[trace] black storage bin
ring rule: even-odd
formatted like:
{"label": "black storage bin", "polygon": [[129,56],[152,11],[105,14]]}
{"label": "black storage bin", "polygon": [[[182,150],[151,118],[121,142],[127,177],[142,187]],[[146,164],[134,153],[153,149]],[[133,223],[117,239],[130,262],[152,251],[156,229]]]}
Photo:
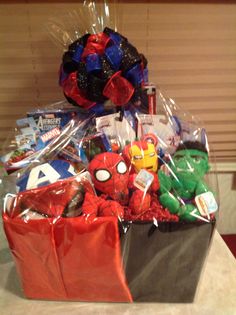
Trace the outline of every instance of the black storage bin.
{"label": "black storage bin", "polygon": [[152,223],[134,222],[126,227],[125,231],[121,231],[121,243],[124,267],[129,288],[135,302],[189,303],[193,301],[202,268],[215,227],[215,221],[208,223],[196,222],[192,223],[172,222],[160,222],[157,227]]}

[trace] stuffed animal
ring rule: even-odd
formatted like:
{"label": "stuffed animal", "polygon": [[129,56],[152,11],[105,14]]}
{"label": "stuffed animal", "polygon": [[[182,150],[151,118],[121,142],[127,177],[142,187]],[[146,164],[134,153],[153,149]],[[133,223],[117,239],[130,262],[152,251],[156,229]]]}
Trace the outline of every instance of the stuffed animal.
{"label": "stuffed animal", "polygon": [[204,180],[204,176],[209,170],[208,154],[206,149],[202,143],[196,142],[188,141],[179,145],[174,155],[169,162],[168,167],[169,176],[165,174],[162,170],[159,170],[158,175],[160,182],[160,203],[169,210],[172,214],[176,214],[183,220],[192,221],[196,221],[196,216],[192,215],[193,210],[198,217],[200,215],[199,211],[196,207],[194,200],[195,197],[210,190]]}
{"label": "stuffed animal", "polygon": [[[150,193],[156,193],[159,188],[159,183],[158,178],[156,173],[158,168],[158,158],[155,146],[154,144],[148,141],[135,141],[129,144],[124,148],[123,153],[124,158],[130,170],[129,183],[129,188],[133,190],[133,194],[130,200],[130,206],[133,211],[133,213],[138,214],[144,211],[142,210],[150,208],[152,198],[151,197]],[[138,189],[135,185],[136,180],[138,175],[142,170],[146,170],[146,172],[150,173],[152,178],[153,178],[151,186],[146,189],[145,186],[145,178],[144,181],[144,187],[143,191]],[[141,182],[142,180],[142,174],[141,176]],[[148,177],[146,173],[146,177]]]}
{"label": "stuffed animal", "polygon": [[119,201],[122,205],[127,204],[129,191],[128,190],[128,183],[129,175],[127,166],[123,158],[118,154],[110,152],[107,152],[96,155],[90,163],[88,169],[92,178],[95,188],[100,192],[106,195],[113,200]]}
{"label": "stuffed animal", "polygon": [[[123,206],[128,206],[132,208],[133,204],[135,209],[133,209],[134,213],[136,210],[134,200],[135,198],[131,196],[129,204],[129,195],[130,193],[128,187],[129,177],[129,173],[128,168],[122,156],[116,153],[110,152],[107,152],[96,155],[90,163],[88,169],[90,173],[95,187],[98,192],[103,195],[96,200],[96,212],[100,215],[113,215],[118,216],[122,218],[123,213],[120,207]],[[150,205],[149,196],[143,195],[141,199],[143,202],[141,205],[139,201],[138,206],[142,205],[142,212],[148,209]],[[87,210],[89,207],[89,198],[87,198],[87,205]],[[84,205],[84,207],[86,213],[86,208]],[[106,200],[104,202],[104,196]],[[92,213],[93,211],[91,206]]]}
{"label": "stuffed animal", "polygon": [[127,164],[131,166],[131,173],[138,173],[141,169],[145,169],[151,171],[156,172],[158,167],[158,158],[156,150],[154,144],[149,142],[143,141],[134,141],[126,146],[123,151],[123,155]]}

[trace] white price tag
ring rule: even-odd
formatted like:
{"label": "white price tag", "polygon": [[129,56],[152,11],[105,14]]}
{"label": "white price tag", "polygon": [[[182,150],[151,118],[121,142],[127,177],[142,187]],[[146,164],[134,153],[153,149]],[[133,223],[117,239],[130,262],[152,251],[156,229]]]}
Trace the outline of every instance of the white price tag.
{"label": "white price tag", "polygon": [[147,171],[148,170],[143,169],[141,170],[140,170],[136,177],[134,181],[134,186],[138,188],[143,191],[147,191],[151,185],[154,179],[154,175]]}
{"label": "white price tag", "polygon": [[208,215],[215,212],[218,210],[218,206],[214,196],[212,192],[208,191],[209,192],[206,192],[196,196],[195,199],[196,204],[198,209],[202,216],[210,216]]}

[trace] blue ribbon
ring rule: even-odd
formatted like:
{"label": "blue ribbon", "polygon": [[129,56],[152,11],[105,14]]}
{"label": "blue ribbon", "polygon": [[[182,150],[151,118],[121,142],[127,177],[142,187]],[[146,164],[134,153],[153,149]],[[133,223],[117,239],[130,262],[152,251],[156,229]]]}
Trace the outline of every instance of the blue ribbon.
{"label": "blue ribbon", "polygon": [[59,77],[59,85],[62,85],[62,83],[68,76],[68,75],[65,71],[64,73],[63,67],[61,67]]}
{"label": "blue ribbon", "polygon": [[143,73],[144,83],[148,83],[149,82],[148,77],[148,68],[144,68]]}
{"label": "blue ribbon", "polygon": [[122,62],[123,53],[121,49],[116,45],[112,45],[105,50],[105,54],[107,58],[111,64],[114,69],[117,70],[120,68],[121,60]]}
{"label": "blue ribbon", "polygon": [[121,43],[122,39],[122,37],[117,33],[110,33],[109,36],[112,40],[114,43],[114,44],[119,45]]}
{"label": "blue ribbon", "polygon": [[143,79],[143,72],[140,64],[136,64],[135,66],[130,69],[130,70],[126,72],[125,77],[134,85],[132,86],[137,86],[142,83]]}
{"label": "blue ribbon", "polygon": [[73,55],[72,60],[76,61],[74,62],[79,62],[81,58],[84,48],[82,45],[78,45],[76,48],[76,49]]}
{"label": "blue ribbon", "polygon": [[86,58],[86,69],[88,73],[90,73],[94,71],[100,71],[102,68],[101,59],[100,61],[100,56],[98,54],[94,53],[95,54],[89,54]]}
{"label": "blue ribbon", "polygon": [[93,106],[93,107],[89,109],[89,113],[92,114],[97,114],[95,115],[104,114],[104,103],[96,103],[96,106]]}

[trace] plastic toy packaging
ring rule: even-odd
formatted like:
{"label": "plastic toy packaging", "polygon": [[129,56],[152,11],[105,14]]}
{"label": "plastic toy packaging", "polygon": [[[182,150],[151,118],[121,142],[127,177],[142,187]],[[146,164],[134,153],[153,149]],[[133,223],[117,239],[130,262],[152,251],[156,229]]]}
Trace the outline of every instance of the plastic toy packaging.
{"label": "plastic toy packaging", "polygon": [[177,214],[181,221],[194,221],[199,220],[209,222],[214,218],[218,208],[218,190],[217,179],[213,171],[209,176],[210,167],[214,172],[214,159],[210,156],[209,145],[205,129],[201,127],[201,123],[194,117],[187,113],[183,113],[173,100],[164,98],[160,92],[159,114],[155,115],[139,115],[139,129],[138,134],[140,138],[154,144],[158,152],[159,162],[158,177],[160,185],[159,195],[159,200],[162,206],[167,209],[173,214]]}
{"label": "plastic toy packaging", "polygon": [[47,146],[56,136],[58,136],[63,128],[72,118],[81,116],[76,108],[71,106],[65,101],[61,101],[56,103],[27,112],[25,117],[21,118],[16,121],[15,127],[9,135],[4,144],[2,150],[4,153],[0,158],[0,160],[7,172],[11,172],[21,168],[29,164],[41,150]]}
{"label": "plastic toy packaging", "polygon": [[[112,302],[193,302],[201,270],[215,226],[218,203],[217,178],[211,170],[213,166],[206,132],[198,120],[180,109],[171,99],[165,98],[155,86],[147,82],[147,61],[128,40],[108,23],[112,21],[110,8],[106,1],[99,5],[92,1],[85,2],[80,11],[73,12],[65,25],[61,22],[51,20],[48,27],[64,46],[65,50],[60,68],[60,84],[67,99],[74,107],[61,103],[27,114],[27,118],[17,121],[18,128],[13,139],[17,149],[5,154],[1,159],[8,173],[2,179],[2,192],[4,196],[3,215],[4,228],[17,268],[26,297],[37,299]],[[76,17],[81,19],[80,27],[75,26]],[[85,13],[90,17],[90,24],[84,19]],[[77,30],[71,33],[66,27]]]}

